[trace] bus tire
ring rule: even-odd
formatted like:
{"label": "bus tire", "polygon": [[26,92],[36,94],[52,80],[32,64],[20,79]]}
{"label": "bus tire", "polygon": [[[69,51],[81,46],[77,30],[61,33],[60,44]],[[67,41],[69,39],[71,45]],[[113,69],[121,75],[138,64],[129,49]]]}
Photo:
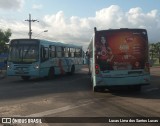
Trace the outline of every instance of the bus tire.
{"label": "bus tire", "polygon": [[70,73],[70,75],[73,75],[75,72],[75,67],[76,66],[72,65]]}
{"label": "bus tire", "polygon": [[98,87],[94,86],[96,87],[93,87],[93,91],[95,92],[99,92],[99,91]]}
{"label": "bus tire", "polygon": [[22,79],[26,81],[28,81],[30,78],[30,76],[21,76]]}
{"label": "bus tire", "polygon": [[55,71],[53,67],[51,67],[48,74],[48,79],[53,79],[55,75]]}

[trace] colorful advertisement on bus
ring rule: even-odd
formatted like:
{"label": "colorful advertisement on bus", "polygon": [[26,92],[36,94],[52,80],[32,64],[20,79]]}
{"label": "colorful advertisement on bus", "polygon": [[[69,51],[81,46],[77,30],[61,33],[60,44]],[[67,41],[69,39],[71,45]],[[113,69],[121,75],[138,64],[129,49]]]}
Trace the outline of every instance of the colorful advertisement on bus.
{"label": "colorful advertisement on bus", "polygon": [[125,30],[120,29],[118,30],[111,30],[99,31],[96,33],[95,42],[96,51],[95,54],[96,63],[100,66],[101,71],[110,70],[127,70],[144,69],[146,61],[147,63],[148,61],[148,41],[147,34],[146,30],[142,29],[138,29],[132,30],[127,29]]}

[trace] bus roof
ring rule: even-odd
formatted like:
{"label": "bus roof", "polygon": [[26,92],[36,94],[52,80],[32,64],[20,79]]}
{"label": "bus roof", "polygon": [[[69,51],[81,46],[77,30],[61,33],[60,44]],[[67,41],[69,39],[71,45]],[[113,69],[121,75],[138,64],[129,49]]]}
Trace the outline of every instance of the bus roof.
{"label": "bus roof", "polygon": [[23,39],[25,38],[21,39],[22,38],[18,39],[12,39],[9,43],[9,45],[11,41],[20,40],[33,40],[40,41],[42,43],[52,43],[56,46],[62,46],[74,48],[82,48],[82,46],[75,45],[73,44],[69,44],[61,42],[48,40],[38,39]]}
{"label": "bus roof", "polygon": [[140,30],[141,31],[146,31],[146,29],[134,28],[125,28],[113,29],[99,30],[98,31],[95,27],[94,31],[95,29],[95,32],[99,32],[108,31],[132,31],[130,30],[135,31],[139,30],[138,31]]}

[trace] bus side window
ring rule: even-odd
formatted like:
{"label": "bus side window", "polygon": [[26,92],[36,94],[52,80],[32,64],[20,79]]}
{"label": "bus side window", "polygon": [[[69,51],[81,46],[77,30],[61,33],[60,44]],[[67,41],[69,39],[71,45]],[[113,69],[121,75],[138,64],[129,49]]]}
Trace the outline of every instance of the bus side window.
{"label": "bus side window", "polygon": [[41,46],[41,62],[43,62],[47,60],[48,60],[49,56],[49,51],[47,47]]}
{"label": "bus side window", "polygon": [[82,53],[82,50],[78,48],[77,48],[75,53],[75,57],[81,57]]}
{"label": "bus side window", "polygon": [[68,53],[69,51],[68,56],[71,57],[71,48],[68,48]]}
{"label": "bus side window", "polygon": [[62,47],[62,57],[64,57],[65,53],[65,47]]}
{"label": "bus side window", "polygon": [[75,48],[70,48],[70,51],[71,57],[75,57]]}
{"label": "bus side window", "polygon": [[57,45],[56,49],[56,53],[57,57],[61,58],[62,56],[62,47],[58,47]]}
{"label": "bus side window", "polygon": [[55,46],[50,46],[50,56],[51,58],[55,58],[56,57],[55,53],[56,55]]}
{"label": "bus side window", "polygon": [[69,48],[65,47],[67,48],[64,48],[64,57],[69,57]]}

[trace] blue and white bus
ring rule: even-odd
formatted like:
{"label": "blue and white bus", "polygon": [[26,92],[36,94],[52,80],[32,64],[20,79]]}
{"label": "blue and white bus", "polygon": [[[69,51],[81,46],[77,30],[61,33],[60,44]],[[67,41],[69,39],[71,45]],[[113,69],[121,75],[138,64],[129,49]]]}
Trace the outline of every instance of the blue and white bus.
{"label": "blue and white bus", "polygon": [[80,69],[83,64],[82,47],[83,46],[78,46],[70,44],[66,44],[58,42],[54,42],[45,40],[35,39],[14,39],[10,41],[9,48],[9,52],[7,64],[7,75],[10,76],[21,76],[22,79],[27,80],[31,78],[32,77],[44,77],[48,76],[49,78],[53,78],[55,74],[56,75],[68,73],[72,74]]}
{"label": "blue and white bus", "polygon": [[91,80],[93,83],[93,90],[95,91],[102,90],[106,88],[109,88],[113,86],[125,86],[130,87],[135,90],[140,90],[142,85],[145,85],[150,83],[150,72],[149,68],[148,51],[148,40],[147,31],[144,29],[130,29],[126,28],[116,29],[102,30],[98,31],[95,27],[95,31],[90,43],[88,49],[89,65],[89,70],[91,74]]}

